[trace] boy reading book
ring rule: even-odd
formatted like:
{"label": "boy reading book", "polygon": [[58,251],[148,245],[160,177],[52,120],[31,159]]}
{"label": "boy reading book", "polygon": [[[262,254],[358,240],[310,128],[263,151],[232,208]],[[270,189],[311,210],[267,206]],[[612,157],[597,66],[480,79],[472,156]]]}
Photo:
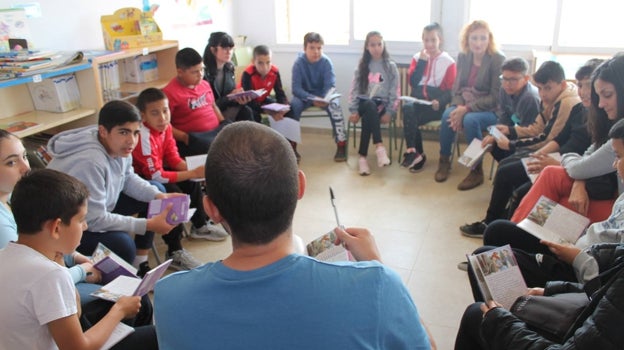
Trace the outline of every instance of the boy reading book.
{"label": "boy reading book", "polygon": [[[71,254],[78,245],[83,232],[87,227],[86,220],[88,191],[86,186],[73,177],[53,170],[43,169],[24,176],[17,184],[12,195],[12,208],[18,231],[18,242],[10,242],[6,248],[0,251],[0,263],[7,268],[0,270],[1,291],[0,312],[3,316],[0,320],[0,349],[100,349],[123,319],[134,316],[140,309],[140,297],[125,297],[120,299],[100,321],[83,333],[79,319],[80,311],[77,300],[77,293],[67,269],[57,263],[63,254]],[[113,349],[158,349],[153,325],[140,328],[116,345]]]}
{"label": "boy reading book", "polygon": [[[266,93],[246,104],[252,109],[255,121],[260,122],[262,113],[268,113],[275,121],[279,121],[285,117],[297,120],[299,119],[294,117],[292,110],[273,111],[261,108],[267,104],[277,103],[285,105],[289,105],[289,101],[283,89],[280,72],[276,66],[272,64],[272,53],[268,46],[260,45],[253,48],[253,62],[244,71],[241,78],[241,85],[244,90],[254,90],[263,88]],[[297,142],[293,140],[289,140],[298,159],[300,159],[300,155],[296,152]],[[270,96],[273,90],[276,97]]]}
{"label": "boy reading book", "polygon": [[[202,207],[201,183],[189,180],[203,177],[204,165],[190,169],[187,165],[186,161],[181,158],[174,138],[170,121],[171,117],[169,108],[170,103],[166,95],[161,90],[154,88],[148,88],[141,92],[137,99],[137,106],[140,112],[142,121],[139,131],[139,142],[132,152],[132,163],[135,171],[138,175],[167,192],[180,193],[185,193],[191,196],[191,206],[198,209],[191,218],[192,226],[190,234],[193,238],[204,239],[212,241],[222,241],[228,236],[222,229],[210,223]],[[181,246],[182,227],[178,224],[169,235],[163,236],[168,248],[166,254],[166,259],[174,259],[171,267],[180,270],[186,270],[199,266],[200,262]]]}
{"label": "boy reading book", "polygon": [[340,98],[335,98],[330,102],[314,101],[313,98],[318,97],[325,96],[330,89],[335,88],[335,76],[332,62],[323,52],[324,41],[320,34],[313,32],[309,32],[304,37],[304,52],[299,54],[293,65],[292,72],[292,90],[293,96],[291,104],[294,119],[299,120],[303,111],[312,106],[320,107],[326,111],[330,119],[337,146],[337,150],[334,156],[335,162],[341,162],[346,161],[346,142],[347,136],[345,132],[345,124],[342,110],[340,106]]}

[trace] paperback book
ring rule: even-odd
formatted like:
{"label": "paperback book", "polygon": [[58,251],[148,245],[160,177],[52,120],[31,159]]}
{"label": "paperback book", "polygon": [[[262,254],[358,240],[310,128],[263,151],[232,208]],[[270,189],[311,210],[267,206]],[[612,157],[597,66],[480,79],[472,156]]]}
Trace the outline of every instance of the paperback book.
{"label": "paperback book", "polygon": [[143,278],[124,276],[120,276],[93,292],[91,295],[109,301],[116,302],[121,296],[143,296],[153,289],[156,283],[162,276],[173,260],[169,259],[156,267],[147,272]]}
{"label": "paperback book", "polygon": [[420,99],[410,96],[400,96],[399,99],[405,102],[421,104],[426,105],[432,105],[432,102],[427,100]]}
{"label": "paperback book", "polygon": [[306,247],[308,255],[322,261],[334,262],[335,261],[352,261],[356,260],[352,256],[349,251],[345,249],[342,245],[338,245],[334,244],[337,238],[337,237],[333,230],[309,243]]}
{"label": "paperback book", "polygon": [[173,204],[166,219],[170,225],[175,225],[189,221],[192,214],[190,212],[190,195],[181,195],[183,196],[178,196],[161,199],[155,199],[149,202],[148,209],[147,218],[150,218],[159,214],[166,209],[169,204]]}
{"label": "paperback book", "polygon": [[104,245],[99,243],[92,255],[93,266],[100,271],[102,279],[101,283],[105,284],[110,282],[120,276],[127,276],[136,278],[137,269],[117,255]]}
{"label": "paperback book", "polygon": [[262,109],[273,112],[278,112],[276,113],[283,112],[288,112],[290,109],[290,105],[277,103],[272,103],[268,104],[262,105]]}
{"label": "paperback book", "polygon": [[470,168],[472,167],[480,161],[488,150],[491,148],[491,145],[489,144],[484,147],[481,146],[482,141],[476,138],[472,140],[472,141],[468,147],[460,157],[459,156],[458,162],[463,165]]}
{"label": "paperback book", "polygon": [[[540,173],[533,173],[529,171],[530,163],[536,160],[532,157],[525,157],[520,159],[527,175],[533,184],[535,182],[539,174]],[[554,153],[550,153],[547,155],[558,161],[561,161],[561,154],[557,152],[552,152]]]}
{"label": "paperback book", "polygon": [[467,258],[475,274],[478,284],[483,296],[486,301],[495,300],[508,310],[516,299],[527,292],[527,287],[510,245],[506,245],[475,255],[468,255]]}
{"label": "paperback book", "polygon": [[263,87],[262,89],[254,90],[249,90],[228,94],[227,97],[228,99],[233,100],[240,98],[245,98],[249,97],[253,99],[257,98],[265,94],[267,92],[266,91]]}
{"label": "paperback book", "polygon": [[328,104],[333,100],[337,98],[341,97],[341,94],[336,92],[336,89],[333,87],[329,89],[329,90],[325,96],[321,98],[322,97],[316,97],[316,96],[308,98],[309,100],[326,103]]}
{"label": "paperback book", "polygon": [[544,196],[541,196],[527,217],[520,222],[518,226],[541,240],[545,240],[557,243],[567,243],[574,244],[584,232],[590,221],[588,218],[577,213]]}

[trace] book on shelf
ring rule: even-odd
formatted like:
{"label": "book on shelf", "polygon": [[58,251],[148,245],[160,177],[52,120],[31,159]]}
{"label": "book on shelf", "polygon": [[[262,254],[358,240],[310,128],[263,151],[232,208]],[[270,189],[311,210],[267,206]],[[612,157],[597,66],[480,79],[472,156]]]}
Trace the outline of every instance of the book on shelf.
{"label": "book on shelf", "polygon": [[310,99],[308,100],[326,103],[328,104],[333,100],[337,98],[341,97],[341,94],[336,92],[335,86],[329,89],[329,90],[324,97],[318,97],[316,96],[307,98]]}
{"label": "book on shelf", "polygon": [[181,195],[179,196],[171,197],[160,199],[155,199],[149,202],[147,216],[148,219],[159,214],[163,211],[166,210],[168,205],[173,204],[166,218],[167,223],[171,225],[175,225],[189,221],[192,214],[190,210],[190,195]]}
{"label": "book on shelf", "polygon": [[527,293],[527,286],[523,278],[519,267],[510,245],[506,245],[475,255],[467,255],[468,261],[474,272],[479,287],[485,300],[488,301],[493,300],[499,303],[508,310],[518,297]]}
{"label": "book on shelf", "polygon": [[0,128],[12,133],[16,133],[17,132],[26,130],[37,126],[40,125],[39,123],[27,121],[17,121],[12,123],[4,124],[0,124]]}
{"label": "book on shelf", "polygon": [[171,258],[147,272],[143,278],[124,276],[120,276],[103,286],[99,289],[91,293],[91,295],[109,301],[116,302],[121,296],[143,296],[153,289],[156,283],[162,276],[172,261]]}
{"label": "book on shelf", "polygon": [[419,104],[428,105],[432,105],[432,102],[427,100],[420,99],[410,96],[400,96],[399,99],[405,102],[415,103]]}
{"label": "book on shelf", "polygon": [[355,260],[349,251],[345,249],[343,245],[335,245],[334,242],[336,241],[337,237],[333,230],[332,230],[307,244],[306,248],[308,255],[317,259],[317,260],[330,262],[337,261],[355,261]]}
{"label": "book on shelf", "polygon": [[239,92],[231,93],[225,96],[229,99],[234,100],[240,98],[246,98],[248,97],[252,99],[258,98],[266,93],[266,90],[263,88],[256,90],[247,90]]}
{"label": "book on shelf", "polygon": [[[528,157],[521,158],[521,161],[527,175],[533,184],[535,182],[539,174],[540,173],[533,173],[529,171],[529,167],[531,162],[535,161],[535,158],[534,158],[530,156]],[[561,160],[561,154],[558,152],[553,152],[548,154],[548,156],[549,156],[560,162]]]}
{"label": "book on shelf", "polygon": [[589,218],[575,212],[561,205],[545,196],[541,196],[536,203],[527,217],[520,222],[517,226],[540,239],[557,243],[565,243],[574,244],[583,233],[590,222]]}
{"label": "book on shelf", "polygon": [[271,104],[266,104],[261,106],[262,109],[273,112],[278,112],[276,113],[282,112],[286,112],[290,111],[290,105],[278,103],[269,103]]}
{"label": "book on shelf", "polygon": [[109,283],[118,277],[121,276],[137,277],[137,269],[117,255],[104,245],[102,243],[98,243],[98,245],[93,253],[91,258],[94,266],[101,274],[103,284]]}
{"label": "book on shelf", "polygon": [[467,167],[472,167],[482,159],[487,151],[491,148],[491,145],[489,144],[482,148],[482,141],[476,138],[475,137],[470,144],[464,152],[458,159],[459,163]]}

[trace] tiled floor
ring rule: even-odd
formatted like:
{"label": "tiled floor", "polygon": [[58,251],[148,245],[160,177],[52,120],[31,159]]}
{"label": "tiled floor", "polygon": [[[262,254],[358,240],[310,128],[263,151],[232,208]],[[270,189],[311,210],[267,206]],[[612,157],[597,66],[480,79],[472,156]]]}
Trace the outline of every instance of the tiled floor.
{"label": "tiled floor", "polygon": [[[486,179],[484,185],[467,192],[457,191],[456,186],[469,170],[455,162],[450,178],[444,183],[436,183],[433,178],[438,162],[438,142],[425,141],[425,151],[430,156],[423,172],[414,175],[398,165],[395,152],[392,166],[380,169],[376,167],[376,160],[373,151],[369,156],[372,173],[369,177],[360,177],[357,172],[357,150],[349,144],[349,162],[336,164],[332,159],[335,149],[330,130],[306,129],[303,134],[303,143],[298,149],[303,157],[300,166],[307,176],[307,189],[303,199],[299,202],[294,221],[294,231],[307,242],[336,226],[328,188],[333,187],[341,221],[346,226],[366,227],[374,233],[385,264],[397,271],[404,280],[423,318],[429,326],[438,344],[438,349],[452,349],[460,318],[465,308],[472,300],[466,274],[456,268],[456,264],[468,253],[479,246],[480,240],[463,237],[459,234],[458,225],[482,219],[491,191],[491,183]],[[226,242],[185,241],[183,245],[202,261],[214,261],[226,257],[231,251],[229,238]],[[491,159],[488,155],[484,168],[489,170]],[[158,239],[158,248],[163,254],[164,246]]]}

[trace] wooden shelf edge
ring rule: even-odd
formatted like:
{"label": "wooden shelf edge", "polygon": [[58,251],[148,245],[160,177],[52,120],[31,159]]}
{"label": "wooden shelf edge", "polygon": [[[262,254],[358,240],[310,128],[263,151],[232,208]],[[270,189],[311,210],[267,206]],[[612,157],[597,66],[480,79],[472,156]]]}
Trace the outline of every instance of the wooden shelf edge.
{"label": "wooden shelf edge", "polygon": [[164,50],[178,47],[178,42],[174,40],[164,40],[159,44],[151,45],[147,47],[143,48],[137,48],[120,51],[105,55],[94,57],[92,59],[92,63],[99,64],[115,60],[138,56]]}
{"label": "wooden shelf edge", "polygon": [[42,111],[33,111],[9,118],[1,119],[2,124],[8,124],[21,121],[28,122],[35,122],[37,125],[14,133],[21,138],[51,129],[95,114],[95,109],[80,108],[74,110],[62,113],[57,113]]}

